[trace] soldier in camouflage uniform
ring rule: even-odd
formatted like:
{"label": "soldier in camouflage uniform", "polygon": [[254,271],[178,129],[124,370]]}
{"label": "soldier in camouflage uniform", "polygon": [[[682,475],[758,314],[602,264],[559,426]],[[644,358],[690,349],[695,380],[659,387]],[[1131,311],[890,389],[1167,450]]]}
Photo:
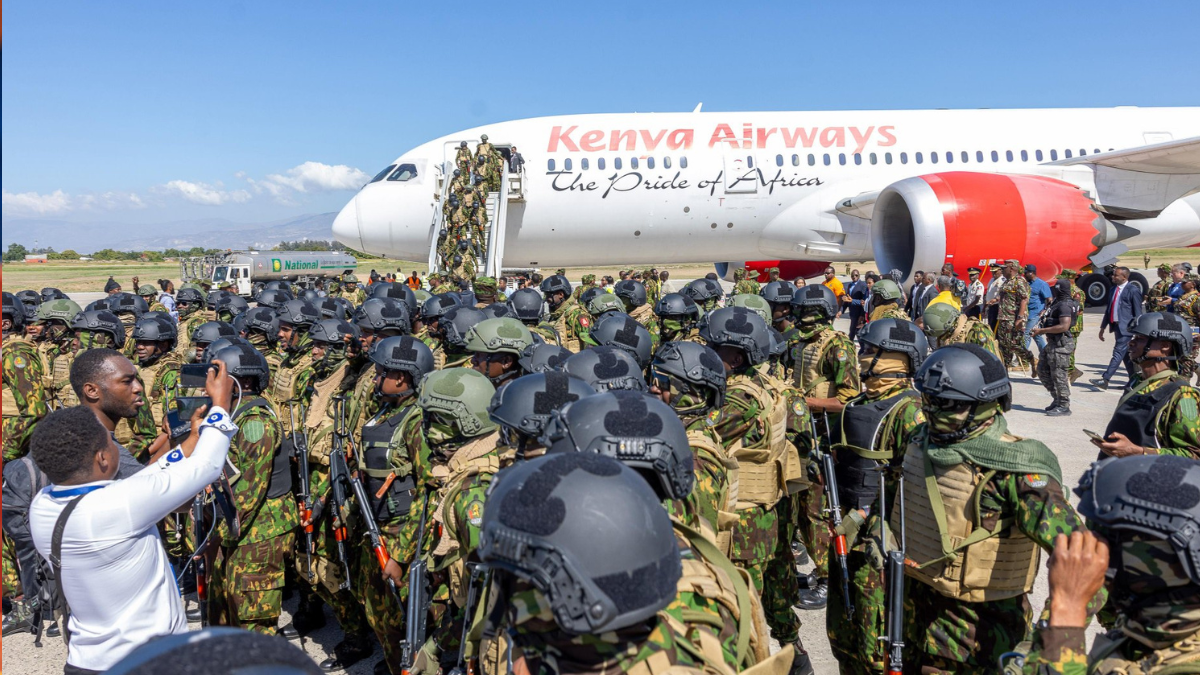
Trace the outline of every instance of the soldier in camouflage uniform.
{"label": "soldier in camouflage uniform", "polygon": [[498,302],[504,303],[507,299],[506,295],[497,293],[497,282],[494,277],[486,276],[475,278],[473,285],[474,292],[477,300],[476,308],[482,309],[488,305]]}
{"label": "soldier in camouflage uniform", "polygon": [[1157,268],[1158,280],[1147,292],[1144,299],[1144,307],[1146,312],[1152,312],[1159,311],[1169,303],[1168,292],[1172,284],[1172,266],[1167,263],[1162,263]]}
{"label": "soldier in camouflage uniform", "polygon": [[757,273],[747,266],[746,268],[734,270],[734,279],[735,283],[732,292],[733,295],[746,294],[752,294],[756,295],[760,293],[761,289],[756,277]]}
{"label": "soldier in camouflage uniform", "polygon": [[35,344],[23,335],[24,321],[24,308],[11,293],[4,292],[3,299],[3,460],[7,462],[23,457],[29,450],[29,440],[36,423],[48,414],[47,394],[44,388],[45,374],[43,364]]}
{"label": "soldier in camouflage uniform", "polygon": [[590,329],[591,318],[572,296],[572,289],[568,280],[563,275],[553,275],[542,282],[540,289],[550,311],[546,322],[553,325],[556,333],[559,337],[561,346],[576,353],[583,349],[581,341],[583,336],[578,331]]}
{"label": "soldier in camouflage uniform", "polygon": [[547,344],[560,345],[560,337],[552,324],[543,322],[544,313],[543,298],[537,291],[531,288],[517,289],[508,299],[507,304],[510,315],[515,317],[519,320],[535,335]]}
{"label": "soldier in camouflage uniform", "polygon": [[[817,432],[828,439],[839,422],[837,417],[845,403],[860,394],[859,368],[854,344],[846,334],[833,328],[832,322],[838,311],[838,301],[831,290],[821,284],[799,287],[792,299],[793,311],[797,318],[798,340],[791,352],[793,386],[804,395],[807,406],[817,414]],[[813,610],[825,605],[828,589],[825,580],[829,573],[828,551],[830,542],[830,531],[826,521],[823,482],[818,487],[801,493],[797,510],[798,524],[803,542],[814,564],[812,575],[818,582],[802,594],[802,607]]]}
{"label": "soldier in camouflage uniform", "polygon": [[[928,342],[915,323],[896,319],[882,319],[868,323],[858,334],[860,374],[865,392],[849,401],[843,413],[835,451],[840,504],[844,510],[842,530],[851,544],[847,559],[850,582],[850,603],[855,612],[847,616],[840,583],[830,587],[831,599],[826,608],[826,629],[842,674],[873,675],[885,672],[887,645],[879,639],[887,628],[884,568],[879,539],[884,524],[880,517],[880,482],[887,480],[887,492],[894,496],[896,485],[894,471],[924,420],[918,395],[911,387],[912,378],[928,353]],[[894,550],[897,544],[889,537],[888,548]]]}
{"label": "soldier in camouflage uniform", "polygon": [[[915,377],[927,423],[905,453],[903,461],[906,538],[906,574],[909,578],[905,604],[905,668],[924,673],[995,673],[1000,654],[1014,649],[1025,637],[1033,616],[1028,597],[1036,576],[1040,548],[1050,551],[1057,536],[1083,528],[1083,522],[1063,494],[1058,459],[1042,442],[1010,435],[1004,413],[1010,406],[1011,388],[1004,366],[992,355],[976,345],[955,344],[932,353]],[[888,518],[894,532],[901,529],[895,503]],[[1093,601],[1096,610],[1104,603],[1102,595]]]}
{"label": "soldier in camouflage uniform", "polygon": [[879,280],[873,285],[871,291],[871,310],[868,320],[873,321],[886,318],[890,318],[909,321],[909,317],[902,307],[904,296],[899,284],[889,278]]}
{"label": "soldier in camouflage uniform", "polygon": [[[1200,325],[1200,292],[1196,289],[1200,283],[1200,278],[1195,274],[1188,274],[1182,281],[1182,294],[1175,306],[1176,314],[1185,319],[1193,328]],[[1186,359],[1181,359],[1179,367],[1180,375],[1190,381],[1197,371],[1198,363],[1200,359],[1200,340],[1193,340],[1191,352]]]}
{"label": "soldier in camouflage uniform", "polygon": [[194,361],[194,350],[191,340],[191,335],[198,326],[208,321],[215,319],[215,314],[208,313],[204,294],[197,288],[189,284],[179,289],[176,298],[176,306],[179,318],[177,351],[185,362],[190,363]]}
{"label": "soldier in camouflage uniform", "polygon": [[807,664],[807,655],[797,634],[801,623],[792,608],[800,603],[800,591],[793,565],[791,543],[796,531],[796,493],[803,494],[807,487],[801,457],[812,453],[811,418],[802,393],[760,372],[759,367],[767,361],[771,343],[766,323],[756,314],[740,306],[715,310],[700,332],[722,360],[728,377],[724,403],[718,411],[709,414],[708,423],[738,464],[739,484],[729,557],[748,571],[756,587],[761,593],[771,634],[782,644],[794,643],[799,661]]}
{"label": "soldier in camouflage uniform", "polygon": [[[1082,309],[1086,307],[1085,297],[1083,291],[1075,282],[1078,273],[1072,269],[1064,269],[1057,277],[1067,279],[1071,282],[1070,297],[1076,301],[1081,309],[1069,333],[1074,340],[1077,348],[1079,341],[1079,335],[1083,332],[1084,316]],[[1084,374],[1075,365],[1075,351],[1073,350],[1070,358],[1069,373],[1069,379],[1072,384]]]}
{"label": "soldier in camouflage uniform", "polygon": [[644,284],[635,280],[621,280],[614,285],[613,294],[620,299],[627,313],[649,331],[657,346],[660,339],[660,328],[658,318],[654,311],[654,305],[649,303],[647,290]]}
{"label": "soldier in camouflage uniform", "polygon": [[36,347],[41,371],[43,375],[43,389],[50,397],[45,401],[50,410],[66,406],[66,401],[60,400],[54,396],[56,367],[59,374],[58,381],[65,381],[69,372],[69,360],[73,351],[72,344],[74,338],[71,328],[72,321],[81,310],[72,300],[51,300],[38,306],[38,314],[31,323],[27,323],[26,333]]}
{"label": "soldier in camouflage uniform", "polygon": [[487,377],[497,389],[523,374],[519,361],[525,349],[534,344],[532,333],[518,319],[507,317],[484,319],[469,329],[465,342],[466,350],[472,353],[470,367]]}
{"label": "soldier in camouflage uniform", "polygon": [[352,273],[346,273],[342,276],[341,285],[336,292],[329,292],[327,295],[335,298],[340,297],[345,299],[355,306],[361,305],[367,298],[366,292],[360,287],[358,278]]}
{"label": "soldier in camouflage uniform", "polygon": [[286,558],[291,554],[299,518],[295,499],[291,492],[291,474],[288,456],[282,452],[283,430],[275,412],[261,394],[271,380],[265,358],[250,346],[242,344],[224,348],[214,355],[214,360],[225,363],[228,371],[241,385],[240,406],[230,415],[239,428],[230,445],[229,462],[240,471],[240,476],[232,485],[234,502],[239,516],[240,536],[234,537],[222,519],[217,526],[221,549],[209,581],[210,615],[214,624],[234,626],[265,634],[275,634],[281,610]]}
{"label": "soldier in camouflage uniform", "polygon": [[300,403],[305,396],[305,389],[300,380],[300,375],[312,366],[310,329],[320,318],[319,311],[311,304],[304,300],[297,299],[288,301],[278,310],[278,348],[283,356],[272,377],[271,389],[266,396],[276,409],[283,410],[293,403]]}
{"label": "soldier in camouflage uniform", "polygon": [[796,326],[796,316],[793,312],[792,301],[798,289],[790,282],[779,280],[763,285],[759,294],[767,303],[769,312],[768,322],[773,329],[777,331],[781,340],[784,344],[783,351],[776,359],[777,374],[781,379],[790,380],[794,369],[792,354],[800,339],[800,333]]}
{"label": "soldier in camouflage uniform", "polygon": [[[147,303],[137,295],[125,293],[116,293],[106,300],[108,309],[119,317],[125,328],[127,338],[130,334],[135,323],[149,308]],[[135,358],[135,343],[130,339],[126,339],[123,354],[131,360]]]}
{"label": "soldier in camouflage uniform", "polygon": [[159,291],[153,286],[148,284],[144,284],[137,287],[136,292],[148,306],[148,312],[161,312],[165,314],[169,314],[169,310],[159,300]]}
{"label": "soldier in camouflage uniform", "polygon": [[489,154],[487,155],[477,152],[472,168],[473,173],[477,178],[482,177],[487,190],[491,192],[499,190],[499,178],[496,166]]}
{"label": "soldier in camouflage uniform", "polygon": [[362,427],[360,469],[370,504],[390,559],[382,573],[370,545],[359,545],[358,579],[367,621],[383,646],[385,664],[393,675],[401,673],[400,643],[404,638],[404,608],[397,603],[388,586],[389,579],[400,591],[402,601],[407,598],[407,567],[413,556],[412,540],[405,538],[405,525],[414,500],[415,482],[413,471],[421,446],[412,447],[409,442],[422,439],[422,410],[416,404],[417,384],[434,369],[433,354],[423,342],[407,335],[381,338],[370,353],[375,410]]}
{"label": "soldier in camouflage uniform", "polygon": [[699,334],[698,324],[700,319],[701,313],[699,308],[690,296],[677,293],[671,293],[663,296],[654,306],[654,312],[659,321],[659,331],[657,336],[660,344],[673,341],[703,342]]}
{"label": "soldier in camouflage uniform", "polygon": [[[157,315],[142,317],[135,326],[130,337],[135,343],[136,364],[139,370],[139,375],[146,389],[145,402],[153,422],[153,436],[156,437],[164,419],[174,403],[182,360],[176,351],[177,330],[174,323]],[[153,437],[146,442],[153,442]]]}
{"label": "soldier in camouflage uniform", "polygon": [[270,370],[273,379],[285,357],[279,348],[279,329],[280,323],[277,311],[269,307],[261,306],[250,309],[242,315],[244,319],[240,335],[265,357]]}
{"label": "soldier in camouflage uniform", "polygon": [[469,175],[472,163],[472,156],[466,141],[461,141],[455,159],[456,171],[460,174],[456,177]]}
{"label": "soldier in camouflage uniform", "polygon": [[440,369],[462,367],[471,368],[473,353],[467,348],[467,340],[470,329],[487,318],[483,311],[472,307],[457,306],[449,309],[438,322],[441,344],[439,352],[435,352],[435,361]]}
{"label": "soldier in camouflage uniform", "polygon": [[925,334],[935,342],[935,347],[942,347],[952,344],[964,343],[977,344],[1000,359],[999,347],[990,328],[981,319],[972,319],[949,303],[938,303],[927,308],[923,316]]}
{"label": "soldier in camouflage uniform", "polygon": [[720,301],[723,296],[723,289],[717,281],[705,278],[694,280],[681,289],[680,293],[691,298],[703,313],[711,312],[720,306]]}
{"label": "soldier in camouflage uniform", "polygon": [[414,337],[420,340],[428,346],[433,353],[435,362],[435,369],[440,369],[444,366],[446,358],[443,343],[441,322],[444,317],[451,309],[460,306],[460,299],[457,294],[449,293],[443,293],[431,297],[423,303],[420,314],[422,323],[421,328],[414,333]]}
{"label": "soldier in camouflage uniform", "polygon": [[596,283],[596,275],[592,274],[584,274],[581,279],[581,284],[572,291],[571,298],[577,302],[581,302],[580,297],[585,291],[597,287]]}
{"label": "soldier in camouflage uniform", "polygon": [[1035,357],[1026,346],[1024,340],[1024,331],[1028,316],[1029,284],[1020,273],[1018,260],[1010,259],[1001,271],[1006,280],[1000,292],[998,320],[995,333],[1001,352],[1001,360],[1007,369],[1012,365],[1015,356],[1020,365],[1032,365]]}
{"label": "soldier in camouflage uniform", "polygon": [[642,281],[646,288],[647,294],[647,303],[654,306],[662,296],[662,284],[660,279],[658,269],[652,268],[645,271]]}
{"label": "soldier in camouflage uniform", "polygon": [[[1070,537],[1059,536],[1049,561],[1050,611],[1047,621],[1038,625],[1022,671],[1031,675],[1059,675],[1091,673],[1102,675],[1200,673],[1200,577],[1197,573],[1195,532],[1200,520],[1195,498],[1179,501],[1180,494],[1195,494],[1200,485],[1200,463],[1185,458],[1148,456],[1100,462],[1088,469],[1075,492],[1081,497],[1080,510],[1092,532],[1073,532]],[[1097,636],[1090,650],[1086,646],[1089,600],[1106,585],[1112,606],[1118,612],[1117,628]],[[1011,661],[1007,672],[1022,672]]]}

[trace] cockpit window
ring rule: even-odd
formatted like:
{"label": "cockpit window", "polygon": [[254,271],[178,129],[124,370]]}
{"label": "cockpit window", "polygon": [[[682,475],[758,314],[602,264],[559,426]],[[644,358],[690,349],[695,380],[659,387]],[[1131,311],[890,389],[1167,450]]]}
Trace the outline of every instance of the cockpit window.
{"label": "cockpit window", "polygon": [[387,181],[407,181],[417,176],[417,168],[415,164],[405,163],[397,166],[388,178]]}
{"label": "cockpit window", "polygon": [[372,178],[371,183],[377,182],[381,180],[387,176],[396,166],[395,164],[391,164],[385,168]]}

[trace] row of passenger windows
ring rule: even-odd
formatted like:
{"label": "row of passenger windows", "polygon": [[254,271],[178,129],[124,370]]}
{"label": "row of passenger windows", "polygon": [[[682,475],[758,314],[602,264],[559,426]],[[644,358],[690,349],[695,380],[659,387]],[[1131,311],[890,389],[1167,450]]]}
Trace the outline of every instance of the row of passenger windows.
{"label": "row of passenger windows", "polygon": [[[995,163],[1021,161],[1056,161],[1061,158],[1070,159],[1077,155],[1072,149],[1043,151],[1039,149],[1034,151],[1020,150],[960,152],[949,151],[924,153],[917,152],[910,154],[906,152],[865,153],[807,155],[807,166],[816,166],[819,162],[825,166],[830,166],[835,162],[839,165],[850,163],[861,165],[865,162],[870,165],[885,164],[924,164],[927,159],[930,164],[947,163]],[[629,161],[629,169],[639,169],[639,161],[644,162],[646,169],[654,169],[656,165],[653,157],[631,157]],[[790,158],[791,166],[801,166],[803,157],[793,153]],[[595,167],[600,170],[606,170],[606,158],[595,158]],[[623,169],[622,157],[612,158],[612,167],[617,170]],[[565,158],[562,163],[564,171],[573,171],[572,158]],[[780,154],[775,157],[776,166],[783,167],[788,162],[784,155]],[[1090,152],[1082,147],[1078,152],[1078,156],[1101,153],[1100,148],[1095,148]],[[672,168],[672,160],[669,156],[661,158],[662,168],[667,169]],[[580,158],[579,163],[581,171],[590,169],[589,158]],[[556,171],[556,160],[551,158],[547,163],[548,171]],[[678,168],[687,168],[687,158],[680,156],[678,160]],[[754,168],[754,156],[746,156],[747,168]]]}
{"label": "row of passenger windows", "polygon": [[[644,163],[645,168],[653,170],[656,166],[656,159],[652,157],[630,157],[627,163],[630,169],[638,169]],[[619,170],[623,169],[623,159],[619,157],[613,157],[611,163],[612,169]],[[606,157],[595,158],[595,168],[599,170],[606,170]],[[670,169],[673,165],[672,157],[661,157],[661,165],[662,169]],[[563,171],[573,171],[573,165],[572,158],[564,158],[563,163]],[[584,157],[579,160],[580,170],[588,170],[591,166],[588,158]],[[678,168],[687,168],[688,162],[686,157],[681,156],[676,159]],[[552,172],[556,170],[556,160],[552,158],[547,163],[548,171]]]}

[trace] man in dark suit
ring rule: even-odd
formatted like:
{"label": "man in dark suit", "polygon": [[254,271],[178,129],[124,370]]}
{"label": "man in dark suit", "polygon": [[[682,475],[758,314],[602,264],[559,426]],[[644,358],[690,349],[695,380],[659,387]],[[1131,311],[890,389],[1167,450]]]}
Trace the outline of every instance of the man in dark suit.
{"label": "man in dark suit", "polygon": [[1112,332],[1116,338],[1110,363],[1101,378],[1091,379],[1092,384],[1102,389],[1107,389],[1109,382],[1120,364],[1124,364],[1130,382],[1132,382],[1135,370],[1128,356],[1128,347],[1131,337],[1130,324],[1143,313],[1143,297],[1139,285],[1129,282],[1129,269],[1125,267],[1118,267],[1113,271],[1112,280],[1114,285],[1107,303],[1099,334],[1100,340],[1105,341],[1105,332]]}
{"label": "man in dark suit", "polygon": [[905,310],[908,315],[913,317],[914,296],[923,289],[924,275],[924,271],[916,270],[913,275],[913,283],[908,294],[905,304]]}

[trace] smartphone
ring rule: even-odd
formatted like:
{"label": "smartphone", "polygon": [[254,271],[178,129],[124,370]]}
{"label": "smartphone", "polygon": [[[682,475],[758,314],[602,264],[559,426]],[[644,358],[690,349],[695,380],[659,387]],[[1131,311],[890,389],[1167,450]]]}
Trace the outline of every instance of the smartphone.
{"label": "smartphone", "polygon": [[181,419],[190,421],[195,412],[202,407],[207,406],[211,406],[212,402],[211,397],[203,396],[180,396],[175,399],[176,407]]}
{"label": "smartphone", "polygon": [[1081,430],[1094,442],[1098,443],[1105,442],[1105,439],[1100,435],[1093,431],[1086,429]]}
{"label": "smartphone", "polygon": [[179,386],[186,388],[205,388],[207,380],[207,373],[211,370],[217,367],[208,363],[195,363],[193,364],[183,364],[180,369],[180,373]]}
{"label": "smartphone", "polygon": [[174,446],[183,441],[189,435],[191,427],[190,420],[190,415],[183,418],[178,410],[170,410],[167,415],[169,430],[170,443]]}

